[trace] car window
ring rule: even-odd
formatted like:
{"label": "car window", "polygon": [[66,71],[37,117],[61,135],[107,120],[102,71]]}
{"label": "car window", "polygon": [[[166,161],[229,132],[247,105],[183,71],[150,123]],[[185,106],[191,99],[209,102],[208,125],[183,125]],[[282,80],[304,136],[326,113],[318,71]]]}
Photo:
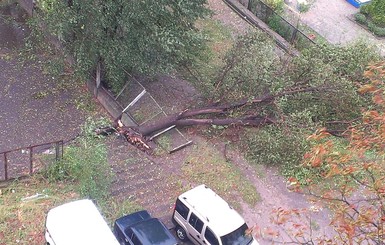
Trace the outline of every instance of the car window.
{"label": "car window", "polygon": [[203,223],[193,212],[190,217],[189,222],[193,227],[194,229],[200,233],[202,230],[203,226]]}
{"label": "car window", "polygon": [[131,240],[134,245],[142,245],[142,244],[134,233],[133,235],[132,233]]}
{"label": "car window", "polygon": [[249,229],[246,223],[245,223],[237,229],[224,236],[221,237],[222,244],[225,245],[238,245],[249,244],[251,243],[253,239],[252,236],[247,234],[247,230]]}
{"label": "car window", "polygon": [[175,210],[176,210],[186,221],[188,216],[189,210],[189,208],[182,203],[179,199],[177,199],[176,204]]}
{"label": "car window", "polygon": [[218,239],[217,239],[212,231],[207,227],[205,232],[205,236],[204,234],[206,240],[212,245],[219,245]]}

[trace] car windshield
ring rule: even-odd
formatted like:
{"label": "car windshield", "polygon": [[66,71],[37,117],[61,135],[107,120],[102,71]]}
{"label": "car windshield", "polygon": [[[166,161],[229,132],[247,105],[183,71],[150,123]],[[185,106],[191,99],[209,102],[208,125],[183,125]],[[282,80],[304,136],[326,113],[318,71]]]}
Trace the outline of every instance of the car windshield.
{"label": "car windshield", "polygon": [[222,244],[225,245],[246,245],[252,242],[253,239],[251,235],[247,235],[245,231],[249,228],[248,227],[245,222],[245,224],[244,224],[236,230],[226,235],[221,237]]}

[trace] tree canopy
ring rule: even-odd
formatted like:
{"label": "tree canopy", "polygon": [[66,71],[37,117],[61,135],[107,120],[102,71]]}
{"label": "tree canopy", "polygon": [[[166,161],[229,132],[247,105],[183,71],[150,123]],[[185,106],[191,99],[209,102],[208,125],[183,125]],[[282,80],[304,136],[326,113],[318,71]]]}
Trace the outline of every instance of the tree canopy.
{"label": "tree canopy", "polygon": [[64,45],[65,51],[75,57],[76,70],[84,74],[89,74],[99,61],[105,70],[107,78],[110,82],[121,84],[125,82],[124,77],[125,71],[136,73],[153,74],[157,72],[169,72],[182,63],[187,64],[192,63],[204,46],[204,36],[195,28],[194,23],[199,19],[207,16],[211,13],[205,6],[206,0],[177,1],[171,0],[153,0],[135,1],[113,0],[73,0],[69,1],[59,0],[38,0],[37,5],[39,16],[43,18],[49,33],[59,38]]}
{"label": "tree canopy", "polygon": [[[353,125],[345,132],[347,141],[339,141],[334,138],[323,129],[319,130],[308,139],[313,142],[313,147],[304,155],[304,167],[312,169],[312,173],[305,188],[297,187],[302,191],[308,194],[315,199],[320,200],[333,214],[331,225],[336,230],[336,235],[328,244],[383,244],[385,237],[384,223],[385,219],[385,174],[384,170],[385,142],[385,105],[384,90],[385,64],[381,62],[369,66],[364,76],[370,80],[359,89],[360,93],[370,93],[373,105],[362,113],[362,118]],[[292,178],[292,181],[299,184],[296,180]],[[308,236],[309,240],[315,239]],[[322,240],[324,244],[327,240]]]}

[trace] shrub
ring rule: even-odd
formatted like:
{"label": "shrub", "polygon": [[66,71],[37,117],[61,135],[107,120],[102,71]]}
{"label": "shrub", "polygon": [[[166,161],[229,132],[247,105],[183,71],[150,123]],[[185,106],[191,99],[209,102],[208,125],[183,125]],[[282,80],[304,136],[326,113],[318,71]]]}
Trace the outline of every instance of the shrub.
{"label": "shrub", "polygon": [[378,36],[383,37],[385,37],[385,27],[383,27],[375,26],[373,30],[373,33]]}
{"label": "shrub", "polygon": [[373,0],[368,4],[366,5],[361,7],[360,12],[363,14],[367,15],[373,22],[375,24],[380,27],[385,27],[385,0]]}
{"label": "shrub", "polygon": [[366,25],[367,25],[367,20],[365,15],[361,13],[356,13],[358,14],[354,14],[356,15],[354,16],[356,21],[361,24]]}
{"label": "shrub", "polygon": [[380,27],[375,24],[374,23],[369,21],[368,23],[368,27],[370,31],[374,33],[375,35],[383,37],[385,36],[385,29],[384,27]]}
{"label": "shrub", "polygon": [[377,25],[381,27],[385,27],[385,12],[383,17],[383,15],[377,15],[372,17],[373,22]]}

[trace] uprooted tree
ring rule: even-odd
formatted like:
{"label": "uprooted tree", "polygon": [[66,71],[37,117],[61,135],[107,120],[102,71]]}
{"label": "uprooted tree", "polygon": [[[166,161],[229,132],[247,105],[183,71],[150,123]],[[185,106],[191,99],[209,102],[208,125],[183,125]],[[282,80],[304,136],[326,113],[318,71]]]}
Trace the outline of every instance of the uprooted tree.
{"label": "uprooted tree", "polygon": [[[142,135],[147,136],[172,125],[180,126],[203,125],[221,125],[260,126],[268,124],[281,125],[310,129],[321,126],[326,127],[332,134],[339,134],[344,131],[349,124],[359,117],[361,108],[367,103],[367,97],[357,94],[357,88],[364,79],[361,75],[368,61],[376,57],[365,44],[357,44],[353,47],[344,48],[324,46],[316,47],[303,53],[300,57],[281,59],[274,54],[273,45],[265,35],[253,33],[239,38],[227,53],[224,61],[224,65],[218,69],[216,75],[210,79],[203,78],[198,75],[190,76],[201,89],[207,99],[208,106],[197,108],[195,104],[178,113],[168,116],[156,121],[151,121],[134,129]],[[356,51],[361,52],[366,55],[357,55]]]}

